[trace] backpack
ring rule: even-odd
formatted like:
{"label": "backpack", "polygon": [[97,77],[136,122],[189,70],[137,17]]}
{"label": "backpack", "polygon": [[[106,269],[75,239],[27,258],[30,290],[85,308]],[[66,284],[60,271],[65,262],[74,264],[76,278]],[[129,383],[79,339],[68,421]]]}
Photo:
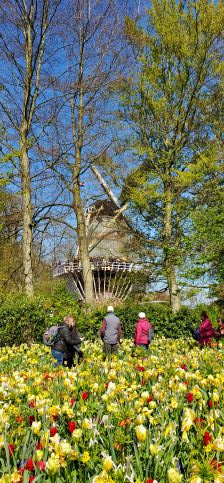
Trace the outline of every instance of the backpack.
{"label": "backpack", "polygon": [[43,335],[43,343],[48,346],[52,347],[55,344],[59,327],[61,328],[63,326],[55,325],[48,328]]}
{"label": "backpack", "polygon": [[195,331],[194,329],[193,336],[194,340],[199,341],[200,330],[198,327]]}

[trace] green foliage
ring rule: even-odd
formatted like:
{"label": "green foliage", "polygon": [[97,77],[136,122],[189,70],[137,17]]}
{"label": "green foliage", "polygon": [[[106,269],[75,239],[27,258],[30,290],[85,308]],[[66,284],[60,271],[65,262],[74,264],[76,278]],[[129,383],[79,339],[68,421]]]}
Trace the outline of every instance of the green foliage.
{"label": "green foliage", "polygon": [[[209,213],[204,216],[208,207],[208,197],[203,197],[205,185],[207,190],[211,188],[211,177],[217,185],[219,180],[221,152],[219,112],[220,94],[223,81],[222,28],[224,20],[224,7],[222,1],[199,0],[184,2],[180,1],[152,0],[152,6],[147,12],[147,26],[145,30],[132,20],[126,18],[126,35],[138,55],[135,75],[125,84],[122,99],[121,117],[128,122],[129,132],[127,147],[133,154],[130,170],[126,180],[122,195],[123,202],[128,201],[138,219],[138,225],[143,227],[148,246],[153,249],[159,276],[165,276],[172,296],[171,284],[175,276],[175,270],[179,275],[182,268],[183,276],[186,269],[182,262],[194,252],[196,238],[191,233],[194,212],[197,208],[205,229]],[[200,266],[206,267],[205,253],[201,253]],[[217,213],[213,223],[220,222]],[[130,127],[133,127],[133,136],[130,135]]]}
{"label": "green foliage", "polygon": [[[77,320],[77,326],[82,335],[88,339],[93,340],[99,337],[99,332],[102,320],[106,312],[106,307],[95,307],[91,311],[80,307],[77,301],[65,290],[63,286],[58,286],[52,294],[46,297],[40,296],[30,300],[25,296],[18,294],[11,295],[1,300],[0,313],[1,328],[0,335],[0,346],[17,344],[34,341],[41,342],[44,331],[48,327],[62,321],[63,316],[70,314],[74,315]],[[154,326],[156,334],[170,338],[190,337],[193,330],[199,325],[201,311],[206,309],[205,305],[192,309],[184,306],[177,314],[173,314],[167,304],[136,303],[132,304],[128,302],[125,304],[121,305],[116,308],[116,313],[121,320],[123,337],[133,339],[135,326],[139,311],[144,311]],[[208,312],[211,319],[216,322],[218,315],[218,309],[216,305],[208,307]]]}
{"label": "green foliage", "polygon": [[71,313],[76,317],[80,311],[77,303],[74,299],[64,287],[59,284],[52,294],[46,297],[40,296],[30,299],[24,295],[19,293],[12,293],[8,296],[1,294],[0,322],[1,320],[0,345],[26,342],[27,341],[41,341],[45,328],[61,321],[64,315]]}

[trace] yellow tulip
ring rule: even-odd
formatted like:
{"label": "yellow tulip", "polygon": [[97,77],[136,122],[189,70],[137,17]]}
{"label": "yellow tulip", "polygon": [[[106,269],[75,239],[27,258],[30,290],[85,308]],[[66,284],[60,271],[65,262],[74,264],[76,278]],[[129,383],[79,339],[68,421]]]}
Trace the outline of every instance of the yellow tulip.
{"label": "yellow tulip", "polygon": [[111,457],[110,456],[106,456],[103,461],[103,469],[108,472],[109,471],[113,468],[113,462]]}
{"label": "yellow tulip", "polygon": [[136,435],[139,442],[144,442],[146,438],[147,432],[146,433],[146,428],[141,424],[139,425],[135,428]]}
{"label": "yellow tulip", "polygon": [[168,482],[171,483],[177,483],[181,482],[182,476],[177,469],[173,468],[169,468],[167,474],[168,478]]}
{"label": "yellow tulip", "polygon": [[32,432],[36,435],[40,432],[41,426],[41,421],[33,421],[31,427]]}
{"label": "yellow tulip", "polygon": [[160,451],[160,447],[158,445],[154,444],[150,444],[149,448],[150,450],[151,455],[153,456],[157,456]]}
{"label": "yellow tulip", "polygon": [[82,437],[83,431],[80,429],[79,428],[75,429],[72,433],[72,437],[74,440],[78,440]]}
{"label": "yellow tulip", "polygon": [[60,468],[59,456],[54,454],[53,452],[48,460],[47,459],[46,466],[46,472],[50,475],[55,475],[58,471]]}

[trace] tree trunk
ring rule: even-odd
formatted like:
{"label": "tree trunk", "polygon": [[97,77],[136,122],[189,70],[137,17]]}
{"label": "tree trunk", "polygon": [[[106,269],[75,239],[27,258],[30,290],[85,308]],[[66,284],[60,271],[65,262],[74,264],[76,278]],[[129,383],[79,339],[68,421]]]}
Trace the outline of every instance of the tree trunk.
{"label": "tree trunk", "polygon": [[82,33],[80,30],[80,48],[79,71],[79,100],[77,108],[78,111],[77,116],[77,126],[75,119],[75,109],[74,95],[71,99],[71,114],[73,139],[75,150],[75,162],[73,168],[73,204],[77,222],[77,232],[80,260],[81,258],[83,280],[84,284],[85,300],[87,304],[94,304],[93,276],[91,268],[87,235],[86,230],[85,216],[81,197],[79,179],[82,163],[83,133],[83,119],[84,115],[83,102],[83,57],[84,43]]}
{"label": "tree trunk", "polygon": [[170,269],[168,280],[169,285],[170,305],[174,313],[178,312],[180,309],[181,304],[179,290],[177,285],[175,269],[176,268],[172,267]]}
{"label": "tree trunk", "polygon": [[26,128],[23,127],[20,132],[20,162],[21,166],[22,186],[22,206],[23,228],[23,263],[25,282],[25,291],[28,296],[32,297],[34,292],[33,285],[32,257],[32,214],[31,195],[30,172],[30,166],[28,154],[27,141]]}
{"label": "tree trunk", "polygon": [[165,187],[164,196],[164,244],[165,266],[165,270],[167,278],[169,292],[170,304],[173,312],[176,313],[180,308],[180,295],[176,280],[175,265],[173,261],[172,240],[172,205],[171,201],[172,197],[171,195],[170,188]]}
{"label": "tree trunk", "polygon": [[80,192],[80,188],[77,180],[75,180],[73,184],[73,192],[74,210],[76,214],[77,224],[77,234],[79,249],[79,253],[81,261],[83,274],[85,297],[85,302],[88,304],[94,304],[93,278],[89,254],[88,244],[86,230],[85,219]]}

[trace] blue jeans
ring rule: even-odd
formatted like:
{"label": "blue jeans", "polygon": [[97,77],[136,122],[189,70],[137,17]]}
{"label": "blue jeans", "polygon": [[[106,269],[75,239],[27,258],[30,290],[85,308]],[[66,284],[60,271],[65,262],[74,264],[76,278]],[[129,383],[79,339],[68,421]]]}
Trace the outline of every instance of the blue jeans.
{"label": "blue jeans", "polygon": [[60,352],[56,350],[52,349],[52,356],[55,358],[57,362],[56,361],[55,366],[62,365],[63,365],[63,356],[64,356],[63,352]]}

